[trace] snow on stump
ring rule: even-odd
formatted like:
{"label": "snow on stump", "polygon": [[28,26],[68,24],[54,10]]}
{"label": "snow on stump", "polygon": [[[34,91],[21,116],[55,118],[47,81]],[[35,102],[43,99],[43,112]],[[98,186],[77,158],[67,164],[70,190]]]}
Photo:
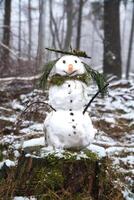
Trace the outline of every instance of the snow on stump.
{"label": "snow on stump", "polygon": [[102,158],[98,158],[96,154],[88,150],[79,152],[75,152],[65,151],[61,154],[52,153],[45,156],[43,158],[34,156],[23,155],[19,158],[18,165],[15,172],[14,180],[15,184],[14,193],[15,196],[34,196],[40,199],[64,199],[78,199],[101,200],[123,200],[123,196],[120,188],[117,182],[117,174],[111,169],[111,165],[110,160],[106,157]]}

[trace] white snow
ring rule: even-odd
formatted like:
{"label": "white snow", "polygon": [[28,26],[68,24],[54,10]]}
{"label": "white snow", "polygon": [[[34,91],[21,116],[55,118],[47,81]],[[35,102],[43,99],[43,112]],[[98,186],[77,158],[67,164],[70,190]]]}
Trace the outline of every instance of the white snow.
{"label": "white snow", "polygon": [[13,109],[23,111],[25,107],[21,105],[20,104],[16,99],[14,100],[13,100],[11,104]]}
{"label": "white snow", "polygon": [[15,196],[13,200],[37,200],[37,198],[33,197],[28,197],[16,196],[16,198]]}
{"label": "white snow", "polygon": [[122,161],[123,161],[124,164],[128,164],[127,163],[131,165],[134,165],[134,156],[126,156],[128,157],[120,158],[118,159]]}
{"label": "white snow", "polygon": [[0,116],[0,119],[7,121],[14,122],[16,121],[17,117],[16,115],[11,115],[10,117]]}
{"label": "white snow", "polygon": [[116,154],[117,156],[118,153],[123,151],[124,152],[134,152],[134,148],[131,148],[131,145],[130,148],[121,147],[117,146],[113,146],[115,147],[108,147],[110,148],[106,149],[106,153],[110,154],[108,155]]}
{"label": "white snow", "polygon": [[14,154],[17,159],[20,155],[19,151],[17,150],[16,151],[15,149]]}
{"label": "white snow", "polygon": [[[121,119],[122,118],[130,120],[134,120],[134,111],[132,112],[130,112],[126,114],[121,115]],[[134,103],[134,102],[133,101],[133,103]]]}
{"label": "white snow", "polygon": [[32,132],[38,133],[37,132],[40,134],[44,133],[43,132],[43,124],[38,123],[34,123],[36,124],[33,124],[27,128],[24,128],[20,130],[20,133],[30,134]]}
{"label": "white snow", "polygon": [[5,160],[1,162],[0,163],[0,170],[2,168],[5,163],[7,167],[11,167],[15,166],[15,162],[8,159],[6,160]]}
{"label": "white snow", "polygon": [[125,199],[126,200],[134,200],[134,194],[131,192],[126,188],[125,189],[123,192],[123,195]]}
{"label": "white snow", "polygon": [[42,75],[40,74],[39,74],[35,76],[23,77],[18,77],[20,76],[16,77],[12,77],[0,78],[0,81],[7,81],[20,80],[33,80],[37,79]]}
{"label": "white snow", "polygon": [[98,154],[99,157],[105,157],[106,155],[106,153],[105,148],[101,147],[97,145],[92,144],[87,147],[87,148],[92,151]]}
{"label": "white snow", "polygon": [[104,117],[104,115],[102,119],[107,122],[110,123],[115,123],[115,119],[112,117]]}
{"label": "white snow", "polygon": [[24,142],[22,147],[24,148],[32,146],[38,146],[39,145],[44,146],[45,144],[44,137],[39,137],[41,138],[36,138],[25,141]]}

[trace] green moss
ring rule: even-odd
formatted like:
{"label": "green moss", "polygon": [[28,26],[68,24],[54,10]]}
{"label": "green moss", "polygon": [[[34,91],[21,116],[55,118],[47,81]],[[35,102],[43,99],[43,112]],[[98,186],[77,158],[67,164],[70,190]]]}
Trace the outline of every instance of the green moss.
{"label": "green moss", "polygon": [[85,149],[82,151],[74,151],[73,149],[71,150],[66,150],[61,153],[60,158],[59,158],[59,154],[55,153],[51,153],[47,155],[45,159],[47,159],[47,161],[53,163],[51,162],[55,162],[59,160],[60,159],[61,161],[61,159],[71,161],[76,160],[74,161],[79,160],[92,160],[94,161],[99,159],[97,154],[87,149]]}
{"label": "green moss", "polygon": [[95,160],[99,160],[98,155],[95,153],[87,149],[83,150],[83,151],[88,158],[88,159]]}
{"label": "green moss", "polygon": [[36,175],[37,180],[37,184],[39,188],[44,188],[44,184],[47,189],[47,187],[53,190],[56,190],[62,187],[64,179],[62,173],[60,169],[56,166],[54,169],[54,167],[50,169],[46,168],[47,167],[43,168],[42,167],[39,171],[38,170]]}

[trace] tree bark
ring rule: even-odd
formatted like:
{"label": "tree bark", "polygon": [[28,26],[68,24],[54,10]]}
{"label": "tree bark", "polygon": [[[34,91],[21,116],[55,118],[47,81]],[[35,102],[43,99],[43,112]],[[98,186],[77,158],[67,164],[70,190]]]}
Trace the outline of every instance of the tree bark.
{"label": "tree bark", "polygon": [[67,28],[66,30],[66,34],[64,46],[64,50],[68,50],[70,45],[71,45],[72,29],[73,31],[72,25],[73,27],[73,0],[65,0],[65,5],[67,18],[67,22],[66,26]]}
{"label": "tree bark", "polygon": [[134,0],[133,1],[133,9],[132,13],[133,11],[132,16],[133,14],[132,19],[131,29],[129,43],[128,55],[127,59],[126,72],[126,78],[128,79],[129,78],[129,74],[131,62],[132,50],[133,41],[134,29]]}
{"label": "tree bark", "polygon": [[55,33],[53,29],[53,25],[52,21],[53,15],[52,8],[53,10],[52,6],[53,2],[52,0],[49,0],[49,5],[50,17],[50,21],[49,26],[50,24],[50,29],[52,37],[52,45],[55,49],[56,47],[56,40],[55,37],[56,39]]}
{"label": "tree bark", "polygon": [[[54,153],[44,157],[44,158],[28,156],[26,157],[23,152],[20,158],[19,158],[17,167],[12,172],[8,167],[4,166],[1,171],[4,178],[2,192],[0,189],[0,195],[3,199],[7,199],[12,194],[15,196],[38,196],[42,199],[56,199],[54,200],[62,199],[66,199],[70,200],[75,199],[85,199],[106,200],[108,199],[113,200],[124,200],[123,195],[119,186],[116,179],[117,175],[115,171],[114,172],[110,166],[110,161],[106,156],[100,159],[93,153],[88,150],[86,150],[85,158],[78,159],[76,153],[75,155],[70,152],[65,152],[63,157],[57,157]],[[14,186],[12,191],[12,185]]]}
{"label": "tree bark", "polygon": [[103,70],[105,74],[111,74],[115,75],[119,78],[121,78],[122,71],[121,66],[121,54],[120,35],[120,21],[119,10],[120,0],[104,0],[104,45],[103,66]]}
{"label": "tree bark", "polygon": [[19,39],[18,44],[18,50],[19,54],[18,54],[20,58],[21,56],[21,0],[19,0],[19,9],[18,7],[19,11],[19,25],[18,29],[19,27],[18,34],[19,36],[18,41]]}
{"label": "tree bark", "polygon": [[31,50],[32,36],[32,24],[31,9],[31,0],[28,0],[28,58],[30,62],[31,58]]}
{"label": "tree bark", "polygon": [[79,0],[79,4],[78,17],[77,28],[77,32],[76,45],[76,49],[80,49],[81,34],[82,21],[82,17],[83,3],[84,3],[83,0]]}
{"label": "tree bark", "polygon": [[45,18],[46,12],[46,0],[40,0],[39,3],[39,20],[38,35],[38,42],[37,57],[37,66],[39,69],[41,65],[42,66],[44,61],[44,57],[45,43],[45,32],[46,22]]}
{"label": "tree bark", "polygon": [[[4,23],[3,28],[4,26],[3,37],[2,42],[5,46],[10,47],[10,32],[11,16],[11,0],[5,0],[4,16]],[[8,49],[9,48],[4,48],[4,47],[2,48],[1,57],[2,63],[1,74],[3,74],[3,76],[8,75],[10,72],[9,63],[9,59],[10,53]]]}

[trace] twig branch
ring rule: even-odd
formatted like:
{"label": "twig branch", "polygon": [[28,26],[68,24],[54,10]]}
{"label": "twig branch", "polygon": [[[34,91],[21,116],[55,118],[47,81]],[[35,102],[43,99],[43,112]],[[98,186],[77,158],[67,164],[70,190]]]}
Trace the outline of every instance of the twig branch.
{"label": "twig branch", "polygon": [[98,96],[98,94],[102,92],[109,84],[108,82],[104,87],[95,94],[89,102],[83,111],[83,115],[84,115],[88,108],[96,97]]}
{"label": "twig branch", "polygon": [[52,106],[47,103],[40,101],[36,101],[38,102],[32,102],[31,104],[27,105],[23,112],[22,111],[21,115],[26,113],[27,110],[34,104],[42,104],[47,105],[53,110],[56,112],[56,111]]}
{"label": "twig branch", "polygon": [[24,116],[26,115],[24,114],[26,114],[28,109],[35,104],[42,104],[47,105],[53,110],[56,112],[56,109],[55,109],[50,105],[47,103],[40,101],[36,101],[38,102],[33,102],[26,106],[26,107],[20,114],[17,118],[16,123],[15,122],[14,127],[15,131],[17,126],[18,129],[18,127],[21,122],[21,117]]}
{"label": "twig branch", "polygon": [[70,52],[59,50],[54,49],[50,48],[45,48],[46,50],[53,51],[57,53],[65,54],[70,55],[72,55],[80,57],[89,58],[89,59],[92,57],[87,56],[85,52],[81,51],[74,50],[71,52]]}

